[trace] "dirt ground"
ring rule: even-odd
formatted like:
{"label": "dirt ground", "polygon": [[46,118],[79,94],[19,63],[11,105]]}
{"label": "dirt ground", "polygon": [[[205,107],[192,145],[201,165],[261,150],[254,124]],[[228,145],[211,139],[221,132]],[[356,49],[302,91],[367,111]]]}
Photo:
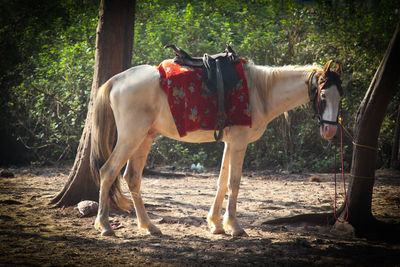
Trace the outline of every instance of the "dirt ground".
{"label": "dirt ground", "polygon": [[[273,225],[263,223],[274,219],[308,213],[331,212],[333,208],[334,192],[333,174],[295,174],[263,172],[244,172],[238,201],[238,218],[249,236],[237,238],[226,235],[212,235],[207,228],[206,217],[216,191],[217,172],[189,173],[181,172],[177,175],[160,176],[154,175],[143,177],[142,193],[150,217],[163,232],[162,236],[149,236],[138,232],[135,212],[127,213],[113,212],[110,217],[111,222],[120,224],[115,237],[101,237],[93,227],[94,217],[81,218],[76,207],[61,209],[51,208],[48,204],[54,195],[61,190],[67,179],[69,168],[26,168],[7,169],[16,177],[0,179],[0,266],[75,266],[118,266],[122,265],[145,266],[244,266],[301,266],[305,265],[346,266],[400,266],[400,242],[371,241],[355,237],[351,228],[343,225],[337,230],[328,225],[287,224]],[[380,220],[400,223],[400,172],[378,171],[373,200],[373,213]]]}

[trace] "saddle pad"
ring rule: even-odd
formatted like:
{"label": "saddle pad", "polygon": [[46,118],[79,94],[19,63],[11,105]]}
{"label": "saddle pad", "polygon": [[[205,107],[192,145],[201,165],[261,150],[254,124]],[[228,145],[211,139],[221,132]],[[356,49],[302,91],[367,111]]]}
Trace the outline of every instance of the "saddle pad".
{"label": "saddle pad", "polygon": [[[163,61],[157,68],[160,74],[160,85],[167,95],[168,101],[178,132],[181,137],[185,136],[188,132],[201,129],[208,130],[214,130],[218,109],[218,98],[216,93],[209,95],[204,88],[202,68],[195,68],[177,64],[171,59]],[[234,65],[239,81],[233,89],[225,93],[225,98],[224,102],[227,115],[226,126],[240,125],[241,126],[251,126],[251,113],[247,83],[243,68],[243,64],[248,61],[242,60]]]}

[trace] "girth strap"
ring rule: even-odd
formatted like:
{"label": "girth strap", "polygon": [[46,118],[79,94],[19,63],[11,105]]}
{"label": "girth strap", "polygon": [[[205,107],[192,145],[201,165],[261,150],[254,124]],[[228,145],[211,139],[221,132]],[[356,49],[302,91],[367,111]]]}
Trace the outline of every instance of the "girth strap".
{"label": "girth strap", "polygon": [[[227,117],[225,109],[224,100],[224,86],[222,74],[221,70],[220,59],[216,59],[216,75],[217,83],[218,105],[218,110],[214,131],[214,137],[217,142],[222,140],[223,134],[223,130],[225,126],[226,117]],[[217,135],[217,131],[219,131],[218,133]]]}

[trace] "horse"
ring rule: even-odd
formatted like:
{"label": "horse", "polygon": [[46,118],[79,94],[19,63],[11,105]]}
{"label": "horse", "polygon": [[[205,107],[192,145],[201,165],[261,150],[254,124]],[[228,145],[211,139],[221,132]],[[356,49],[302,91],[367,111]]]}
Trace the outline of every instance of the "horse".
{"label": "horse", "polygon": [[[161,234],[160,229],[152,223],[145,209],[140,190],[142,174],[152,142],[158,133],[179,141],[199,143],[214,141],[214,130],[200,130],[193,131],[182,137],[178,134],[165,93],[160,86],[160,74],[155,66],[141,65],[131,68],[112,77],[99,88],[94,104],[94,116],[91,128],[91,149],[90,162],[92,174],[99,188],[99,208],[94,227],[104,236],[116,235],[109,223],[109,209],[111,204],[122,210],[130,210],[132,202],[122,194],[119,176],[122,168],[126,165],[123,177],[130,191],[137,217],[139,231],[153,235]],[[238,193],[242,174],[242,167],[247,145],[261,137],[270,121],[285,112],[311,101],[313,102],[315,114],[319,122],[321,136],[325,139],[332,139],[336,133],[341,99],[343,92],[341,85],[341,72],[339,64],[335,70],[331,69],[331,61],[327,62],[324,67],[317,65],[273,67],[257,65],[250,61],[243,64],[244,72],[247,80],[252,121],[251,126],[230,126],[223,129],[224,150],[220,170],[216,195],[207,217],[209,229],[214,234],[230,234],[234,236],[246,235],[245,230],[239,224],[236,213]],[[228,193],[228,200],[225,214],[221,223],[221,210],[225,194]],[[115,140],[115,126],[117,130],[117,139]]]}

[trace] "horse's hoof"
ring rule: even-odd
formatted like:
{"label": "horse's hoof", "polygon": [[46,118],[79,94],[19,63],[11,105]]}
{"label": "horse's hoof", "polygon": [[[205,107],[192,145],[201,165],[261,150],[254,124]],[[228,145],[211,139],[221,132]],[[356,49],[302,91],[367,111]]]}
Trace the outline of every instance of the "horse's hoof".
{"label": "horse's hoof", "polygon": [[225,234],[225,230],[221,227],[211,227],[210,233],[211,232],[213,234]]}
{"label": "horse's hoof", "polygon": [[150,229],[148,232],[148,234],[158,236],[158,235],[162,235],[162,234],[161,230],[156,227],[154,228],[156,229]]}
{"label": "horse's hoof", "polygon": [[149,235],[162,235],[162,233],[160,229],[154,225],[150,225],[149,227],[139,227],[139,231]]}
{"label": "horse's hoof", "polygon": [[220,229],[211,230],[211,233],[217,235],[222,234],[220,235],[225,234],[224,228],[223,230],[222,228]]}
{"label": "horse's hoof", "polygon": [[106,230],[102,230],[101,235],[102,236],[115,236],[115,232],[111,229],[104,229]]}
{"label": "horse's hoof", "polygon": [[248,235],[245,231],[244,229],[237,229],[239,230],[232,231],[231,235],[233,236],[231,237],[237,237],[241,236],[243,237],[247,237]]}
{"label": "horse's hoof", "polygon": [[207,219],[209,229],[212,234],[225,234],[225,231],[221,224],[222,223],[215,223],[216,221],[218,222],[219,220],[214,220],[210,219],[213,217],[209,216]]}
{"label": "horse's hoof", "polygon": [[230,233],[232,237],[244,236],[248,236],[246,232],[244,230],[238,223],[236,220],[232,221],[224,220],[224,229],[226,233]]}

